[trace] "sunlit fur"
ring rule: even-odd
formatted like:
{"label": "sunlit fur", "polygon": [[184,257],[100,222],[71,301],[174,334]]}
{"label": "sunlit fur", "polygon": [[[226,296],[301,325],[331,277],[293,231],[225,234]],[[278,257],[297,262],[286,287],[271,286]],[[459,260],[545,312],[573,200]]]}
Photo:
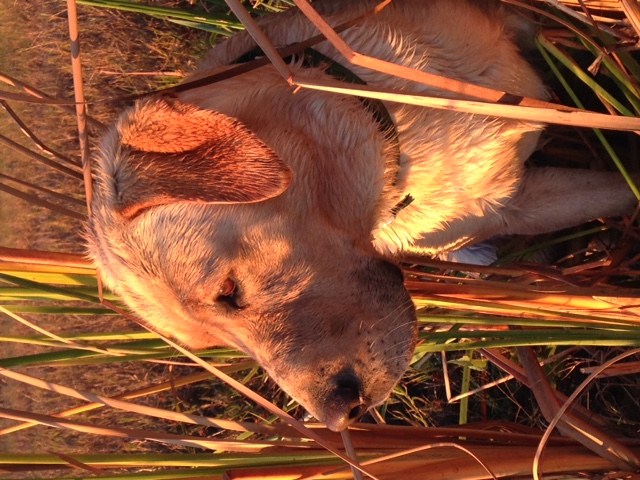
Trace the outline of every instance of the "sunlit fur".
{"label": "sunlit fur", "polygon": [[[97,183],[88,231],[89,251],[107,282],[149,326],[195,349],[223,343],[238,347],[257,359],[282,388],[335,430],[347,426],[329,399],[338,375],[346,371],[357,379],[360,397],[368,407],[383,402],[408,365],[415,343],[416,326],[414,309],[397,268],[390,264],[406,252],[437,254],[500,234],[549,231],[600,216],[619,214],[633,208],[633,197],[619,179],[607,175],[556,170],[526,170],[523,164],[535,148],[542,125],[386,103],[398,131],[401,154],[399,160],[369,111],[356,98],[308,90],[295,91],[269,66],[221,82],[180,93],[176,97],[150,96],[126,110],[107,135],[97,160]],[[342,36],[356,52],[528,97],[546,98],[544,86],[521,56],[514,41],[524,21],[492,1],[439,0],[395,0],[380,13],[347,30]],[[275,45],[293,44],[317,33],[300,13],[292,11],[261,20],[261,26]],[[243,32],[214,48],[192,79],[212,74],[255,47],[249,36]],[[377,1],[314,1],[314,5],[334,26],[367,12]],[[437,90],[352,66],[351,70],[371,85],[439,95]],[[237,285],[239,306],[229,306],[218,294],[231,278]],[[327,73],[295,63],[291,68],[304,77],[325,77]],[[392,208],[409,193],[415,200],[394,218]],[[325,41],[315,48],[339,61],[346,63]]]}

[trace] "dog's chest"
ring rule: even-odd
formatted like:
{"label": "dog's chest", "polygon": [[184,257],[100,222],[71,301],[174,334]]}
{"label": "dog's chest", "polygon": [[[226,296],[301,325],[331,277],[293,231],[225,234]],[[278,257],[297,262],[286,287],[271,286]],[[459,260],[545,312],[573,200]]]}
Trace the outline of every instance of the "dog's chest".
{"label": "dog's chest", "polygon": [[452,250],[463,246],[477,237],[494,222],[500,222],[500,208],[507,204],[518,188],[523,172],[525,161],[535,149],[541,127],[522,123],[406,106],[392,109],[397,123],[401,153],[401,168],[396,181],[400,199],[408,195],[414,200],[390,216],[383,212],[373,233],[375,247],[384,255],[395,255],[404,252],[434,254]]}

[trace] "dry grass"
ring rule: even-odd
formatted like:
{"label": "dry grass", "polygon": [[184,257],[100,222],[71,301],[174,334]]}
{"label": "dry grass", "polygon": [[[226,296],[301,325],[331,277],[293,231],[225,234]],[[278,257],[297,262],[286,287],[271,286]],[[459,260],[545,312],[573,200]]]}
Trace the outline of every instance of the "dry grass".
{"label": "dry grass", "polygon": [[[90,116],[108,124],[122,105],[101,102],[107,99],[158,87],[158,79],[164,83],[174,82],[192,68],[199,52],[206,50],[206,35],[160,21],[116,12],[80,7],[80,24],[86,89]],[[20,79],[52,96],[63,99],[72,99],[72,81],[66,11],[64,2],[52,1],[17,2],[2,0],[0,19],[0,34],[3,39],[0,56],[1,72]],[[3,193],[0,205],[2,245],[6,247],[82,253],[83,249],[82,223]],[[130,385],[165,377],[167,367],[132,363],[69,369],[50,367],[31,367],[27,372],[50,381],[116,396]],[[113,451],[138,451],[140,443],[40,428],[0,438],[0,451],[51,451],[70,452],[82,450],[98,453]],[[45,144],[77,161],[79,154],[75,120],[72,115],[51,106],[18,103],[13,106],[22,119]],[[0,165],[2,172],[80,199],[84,198],[82,183],[0,146]],[[44,413],[60,410],[78,403],[57,396],[47,395],[20,382],[8,381],[0,383],[2,406]],[[55,333],[125,331],[136,327],[121,317],[52,316],[37,316],[37,321]],[[82,416],[83,420],[110,425],[128,425],[135,420],[131,415],[106,410]],[[0,133],[32,149],[32,144],[5,114],[0,125]],[[22,344],[2,343],[2,358],[38,353],[47,349]],[[1,334],[30,335],[31,330],[2,315],[0,326]],[[152,75],[157,70],[174,72],[172,76]],[[184,42],[194,45],[195,55],[183,48]],[[91,133],[95,138],[100,133],[93,128]],[[1,421],[0,428],[12,422]],[[153,397],[151,403],[164,401]]]}
{"label": "dry grass", "polygon": [[[529,473],[541,433],[519,427],[515,423],[544,427],[556,417],[563,403],[592,372],[595,385],[559,423],[560,432],[576,440],[552,438],[543,461],[548,471],[596,472],[610,470],[637,471],[640,452],[633,437],[640,427],[640,410],[637,399],[638,365],[635,361],[617,367],[618,376],[597,376],[599,368],[618,355],[637,355],[630,347],[640,345],[637,332],[639,271],[638,226],[628,220],[609,221],[542,238],[515,238],[502,246],[505,266],[483,268],[417,260],[406,268],[410,290],[421,307],[422,338],[413,367],[377,419],[414,425],[412,429],[365,425],[350,438],[366,469],[382,478],[421,478],[487,478],[485,465],[498,476]],[[108,398],[91,398],[116,408],[98,408],[70,418],[64,435],[42,427],[0,437],[5,451],[110,452],[154,451],[149,439],[165,428],[185,438],[165,437],[179,453],[199,447],[239,452],[250,450],[290,455],[302,447],[332,463],[324,450],[299,439],[305,436],[282,424],[270,425],[278,414],[268,403],[257,408],[233,397],[235,412],[220,403],[228,394],[192,375],[190,367],[119,362],[109,367],[97,365],[78,367],[43,366],[20,370],[71,388],[70,394],[87,390],[105,397],[142,398],[147,406],[164,406],[196,414],[245,420],[260,416],[268,422],[224,423],[226,437],[205,444],[201,437],[221,432],[207,419],[177,420],[172,412],[161,414],[162,420],[141,416],[137,407],[114,403]],[[146,90],[175,81],[181,75],[156,75],[160,72],[182,72],[191,68],[194,55],[184,44],[196,44],[195,51],[203,51],[203,35],[137,16],[80,8],[80,22],[87,98],[100,99]],[[11,47],[13,56],[24,60],[24,66],[2,65],[4,70],[59,98],[70,98],[71,83],[66,36],[67,27],[61,3],[43,0],[20,5],[23,33]],[[7,223],[14,247],[80,252],[79,223],[17,202],[0,213],[18,221]],[[615,169],[597,138],[588,131],[555,126],[548,131],[549,140],[533,163]],[[77,141],[73,133],[73,117],[47,107],[29,105],[20,107],[19,114],[47,144],[77,159]],[[36,388],[37,381],[2,379],[3,409],[9,401],[45,425],[53,419],[36,416],[61,410],[59,399]],[[115,317],[37,317],[39,323],[54,333],[134,331],[124,318]],[[4,161],[0,166],[16,171],[24,179],[81,197],[81,182],[19,160]],[[242,370],[235,376],[290,408],[287,397],[273,391],[252,366],[233,359],[231,354],[211,351],[226,372]],[[627,168],[638,170],[637,134],[616,132],[608,137]],[[587,58],[586,48],[540,15],[547,40],[571,52],[574,59]],[[336,467],[282,466],[256,472],[260,478],[296,478]],[[623,69],[637,61],[620,59],[627,47],[625,37],[638,39],[631,23],[609,48],[613,59]],[[574,79],[569,82],[589,108],[605,114],[612,108]],[[624,3],[600,2],[612,11],[589,11],[612,29],[624,15]],[[105,458],[73,456],[83,469],[124,467],[122,456],[105,463]],[[106,123],[120,105],[97,103],[90,106],[90,115]],[[638,78],[629,72],[629,87],[621,87],[604,75],[598,77],[612,93],[637,88]],[[427,425],[449,425],[468,421],[485,422],[471,429],[423,429]],[[14,350],[3,357],[51,350],[28,343],[20,349],[9,343]],[[125,392],[169,378],[153,397],[144,392]],[[341,439],[321,429],[314,429],[323,440],[339,446]],[[572,103],[550,74],[549,80],[564,105]],[[5,321],[0,327],[16,335],[30,330]],[[250,471],[232,467],[227,478],[250,478]],[[82,340],[95,348],[110,348],[114,341]],[[402,455],[372,468],[366,459]],[[202,455],[193,459],[181,456],[186,465],[205,467]],[[97,437],[84,433],[95,425],[110,426]],[[137,469],[161,465],[147,458],[136,460]],[[243,439],[252,431],[254,442],[235,444],[230,438]],[[553,264],[530,263],[537,258],[560,258]],[[453,446],[461,443],[482,461]],[[0,21],[0,33],[16,25]],[[586,36],[600,36],[582,24]],[[628,121],[631,129],[637,120],[637,111]],[[69,365],[83,360],[70,357],[64,361]],[[122,441],[123,431],[136,441]],[[543,7],[544,1],[530,2],[530,6]],[[348,472],[334,475],[336,479],[351,476]],[[131,426],[148,430],[134,433]],[[512,423],[492,423],[496,418]],[[218,470],[210,478],[222,478]]]}

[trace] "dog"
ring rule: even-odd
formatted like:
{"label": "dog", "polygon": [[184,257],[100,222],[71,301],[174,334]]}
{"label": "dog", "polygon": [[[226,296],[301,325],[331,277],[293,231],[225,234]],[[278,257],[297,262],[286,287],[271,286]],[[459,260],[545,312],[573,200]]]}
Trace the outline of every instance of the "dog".
{"label": "dog", "polygon": [[[630,213],[637,202],[619,174],[572,170],[525,168],[525,162],[535,148],[544,125],[386,102],[366,102],[355,97],[293,88],[269,65],[218,82],[172,94],[153,94],[125,110],[106,135],[96,160],[94,196],[87,231],[89,253],[106,282],[150,327],[195,350],[222,344],[233,346],[254,357],[286,392],[332,430],[341,431],[386,399],[410,362],[417,334],[415,310],[396,262],[406,253],[433,255],[453,251],[498,235],[542,233],[572,226],[592,219]],[[522,96],[544,99],[549,95],[540,79],[516,46],[526,32],[526,22],[498,2],[463,0],[395,0],[376,15],[368,15],[376,0],[320,0],[312,5],[333,26],[363,16],[341,35],[354,50],[373,57]],[[326,40],[312,47],[324,60],[314,64],[297,55],[287,60],[296,75],[318,79],[335,77],[334,67],[369,85],[442,96],[437,89],[348,64]],[[275,46],[291,45],[318,34],[302,13],[294,9],[261,19],[260,26]],[[214,48],[188,82],[222,71],[257,48],[248,34],[239,33]]]}

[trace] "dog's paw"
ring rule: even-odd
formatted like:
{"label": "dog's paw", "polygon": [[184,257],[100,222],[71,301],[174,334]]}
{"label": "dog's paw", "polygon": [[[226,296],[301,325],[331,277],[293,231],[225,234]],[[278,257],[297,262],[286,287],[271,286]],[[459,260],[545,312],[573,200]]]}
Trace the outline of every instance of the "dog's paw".
{"label": "dog's paw", "polygon": [[454,262],[478,265],[489,265],[497,261],[497,250],[494,245],[487,243],[479,243],[468,247],[445,254],[446,260]]}

